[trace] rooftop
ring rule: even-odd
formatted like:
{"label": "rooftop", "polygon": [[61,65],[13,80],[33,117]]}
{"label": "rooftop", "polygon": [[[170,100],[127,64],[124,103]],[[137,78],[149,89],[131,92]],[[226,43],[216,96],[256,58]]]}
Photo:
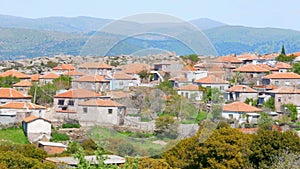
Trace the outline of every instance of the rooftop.
{"label": "rooftop", "polygon": [[84,89],[71,89],[67,91],[62,93],[57,94],[53,97],[58,98],[90,98],[101,97],[102,95],[98,93],[88,90]]}
{"label": "rooftop", "polygon": [[0,98],[30,98],[33,96],[27,95],[27,96],[20,92],[14,89],[10,88],[0,88]]}
{"label": "rooftop", "polygon": [[13,76],[16,77],[20,79],[28,79],[31,77],[27,75],[16,70],[12,70],[14,69],[10,70],[7,70],[7,71],[0,74],[0,78],[1,77]]}
{"label": "rooftop", "polygon": [[292,72],[282,72],[278,73],[274,73],[264,76],[263,79],[300,79],[300,75],[297,74]]}
{"label": "rooftop", "polygon": [[109,80],[107,80],[103,77],[105,76],[95,75],[85,75],[83,76],[82,76],[78,78],[73,80],[75,82],[109,82]]}
{"label": "rooftop", "polygon": [[236,69],[233,70],[239,72],[252,73],[258,73],[269,72],[269,70],[262,67],[258,65],[250,64],[246,65],[240,67]]}
{"label": "rooftop", "polygon": [[60,77],[58,74],[51,72],[49,73],[48,73],[38,78],[43,79],[55,79]]}
{"label": "rooftop", "polygon": [[85,62],[87,63],[84,63],[78,66],[80,68],[95,69],[112,69],[112,66],[109,65],[105,63],[89,62]]}
{"label": "rooftop", "polygon": [[206,77],[195,80],[196,83],[207,84],[228,84],[229,82],[217,77],[213,75],[209,75]]}
{"label": "rooftop", "polygon": [[262,112],[262,110],[253,106],[247,104],[242,102],[236,101],[238,102],[228,103],[230,104],[225,104],[223,107],[223,111],[226,112],[239,112],[243,113],[254,112]]}
{"label": "rooftop", "polygon": [[29,110],[34,109],[46,109],[46,107],[34,104],[35,103],[21,102],[10,102],[6,103],[2,105],[0,105],[0,108],[13,109],[31,109]]}
{"label": "rooftop", "polygon": [[31,87],[32,85],[33,84],[29,81],[25,80],[21,80],[21,81],[15,84],[13,84],[13,87]]}
{"label": "rooftop", "polygon": [[69,64],[63,64],[59,65],[53,68],[53,70],[65,70],[66,71],[71,70],[75,70],[75,67]]}
{"label": "rooftop", "polygon": [[232,87],[226,90],[229,92],[236,92],[251,93],[257,93],[257,91],[253,89],[246,85],[234,85],[236,86],[232,86]]}
{"label": "rooftop", "polygon": [[23,119],[24,122],[29,123],[34,121],[38,119],[43,119],[41,120],[48,121],[50,124],[51,122],[52,121],[39,117],[37,117],[33,115],[29,116]]}
{"label": "rooftop", "polygon": [[89,100],[78,105],[85,106],[89,106],[104,107],[125,107],[125,105],[120,104],[112,100],[108,100],[99,99],[95,100]]}
{"label": "rooftop", "polygon": [[182,91],[199,91],[199,86],[198,86],[194,84],[189,84],[178,88],[177,90]]}

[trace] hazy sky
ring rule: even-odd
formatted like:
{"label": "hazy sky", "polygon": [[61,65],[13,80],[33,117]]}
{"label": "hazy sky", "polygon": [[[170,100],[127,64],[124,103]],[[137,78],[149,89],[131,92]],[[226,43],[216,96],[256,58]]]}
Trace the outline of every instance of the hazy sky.
{"label": "hazy sky", "polygon": [[240,25],[256,27],[269,27],[286,28],[300,30],[300,0],[104,0],[35,0],[0,0],[0,14],[5,15],[10,15],[34,18],[54,16],[64,16],[68,17],[81,16],[87,16],[112,19],[119,19],[131,15],[150,12],[168,14],[186,20],[201,18],[208,18],[233,25]]}

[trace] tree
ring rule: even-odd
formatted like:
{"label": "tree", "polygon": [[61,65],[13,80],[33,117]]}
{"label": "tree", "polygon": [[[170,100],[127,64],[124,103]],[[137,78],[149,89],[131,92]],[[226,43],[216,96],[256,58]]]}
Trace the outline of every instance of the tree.
{"label": "tree", "polygon": [[246,98],[245,103],[256,107],[258,104],[258,99],[248,98]]}
{"label": "tree", "polygon": [[280,131],[260,130],[259,131],[256,135],[253,135],[253,140],[250,145],[251,153],[249,156],[250,161],[255,167],[260,168],[268,168],[272,165],[274,160],[273,161],[274,156],[279,155],[284,152],[288,150],[290,154],[291,153],[299,153],[300,151],[300,139],[297,134],[292,131],[288,131],[281,133]]}
{"label": "tree", "polygon": [[71,88],[72,78],[73,77],[67,76],[60,76],[60,77],[53,80],[53,84],[59,89],[65,89],[67,90]]}
{"label": "tree", "polygon": [[214,119],[220,119],[222,110],[222,107],[224,103],[224,98],[222,92],[217,88],[206,88],[205,92],[204,93],[204,102],[208,105],[210,105],[210,107],[208,107],[208,113],[211,114]]}
{"label": "tree", "polygon": [[282,106],[284,110],[291,119],[291,121],[295,122],[297,119],[298,112],[297,110],[297,106],[291,103],[286,104],[282,105]]}
{"label": "tree", "polygon": [[275,111],[275,101],[274,97],[270,97],[268,100],[263,103],[263,107],[272,110],[270,111]]}
{"label": "tree", "polygon": [[20,80],[20,79],[14,76],[7,76],[5,77],[0,77],[0,87],[7,87],[11,88],[13,84],[14,84],[21,81]]}
{"label": "tree", "polygon": [[285,55],[286,56],[284,45],[282,45],[281,55]]}
{"label": "tree", "polygon": [[270,130],[272,129],[273,122],[271,118],[270,118],[268,114],[264,113],[261,113],[259,118],[258,121],[258,126],[261,128],[259,129]]}
{"label": "tree", "polygon": [[178,124],[176,120],[175,120],[173,116],[166,115],[158,117],[155,121],[155,132],[158,137],[163,138],[165,137],[170,138],[176,138],[178,134]]}
{"label": "tree", "polygon": [[143,80],[145,80],[149,79],[150,75],[150,73],[147,73],[149,72],[145,69],[143,70],[138,73],[139,77]]}
{"label": "tree", "polygon": [[56,85],[49,83],[47,83],[47,84],[43,86],[39,86],[36,84],[35,84],[30,88],[29,93],[29,94],[33,96],[32,99],[33,99],[32,102],[36,104],[39,104],[44,105],[53,103],[53,97],[56,93],[58,91],[58,87]]}
{"label": "tree", "polygon": [[159,84],[156,88],[162,90],[166,95],[170,95],[175,94],[175,90],[174,90],[171,82],[167,80],[164,81],[160,83]]}
{"label": "tree", "polygon": [[294,63],[292,69],[293,72],[299,74],[300,76],[300,63]]}

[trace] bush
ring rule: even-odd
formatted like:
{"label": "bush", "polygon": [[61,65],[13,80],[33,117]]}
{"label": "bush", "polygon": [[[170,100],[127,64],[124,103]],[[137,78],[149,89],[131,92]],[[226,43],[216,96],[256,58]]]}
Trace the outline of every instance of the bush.
{"label": "bush", "polygon": [[67,134],[63,133],[53,132],[51,135],[52,137],[50,141],[55,141],[53,142],[61,141],[65,141],[70,140],[69,136]]}
{"label": "bush", "polygon": [[80,128],[81,127],[79,123],[66,123],[62,125],[62,128]]}

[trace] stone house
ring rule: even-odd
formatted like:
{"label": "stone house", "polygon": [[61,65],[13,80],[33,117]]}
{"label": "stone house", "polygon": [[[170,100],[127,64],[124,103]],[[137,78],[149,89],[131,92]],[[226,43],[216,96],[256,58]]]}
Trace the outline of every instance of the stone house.
{"label": "stone house", "polygon": [[32,83],[31,82],[26,80],[23,80],[15,84],[13,84],[13,88],[22,93],[25,95],[27,95],[29,91],[32,86]]}
{"label": "stone house", "polygon": [[53,80],[60,77],[61,76],[53,72],[49,72],[51,73],[48,73],[39,77],[39,80],[40,84],[44,85],[48,83],[53,83]]}
{"label": "stone house", "polygon": [[274,73],[267,75],[263,77],[262,76],[262,81],[263,85],[274,85],[279,87],[280,86],[296,86],[300,85],[300,75],[297,74],[292,72],[282,72],[280,73]]}
{"label": "stone house", "polygon": [[32,115],[39,117],[45,117],[46,111],[46,107],[41,106],[28,102],[9,102],[2,105],[0,105],[0,124],[5,124],[22,122],[22,121],[24,118],[29,116]]}
{"label": "stone house", "polygon": [[116,73],[115,73],[106,79],[110,80],[110,90],[127,90],[132,86],[139,86],[140,82],[138,79],[130,75],[120,72]]}
{"label": "stone house", "polygon": [[67,72],[74,71],[75,69],[75,67],[73,65],[69,64],[62,64],[60,65],[59,65],[55,67],[52,69],[55,73],[59,75],[63,75],[65,73],[69,73]]}
{"label": "stone house", "polygon": [[[262,110],[253,106],[247,104],[243,102],[242,102],[237,101],[232,103],[226,104],[223,106],[222,115],[223,118],[228,119],[238,120],[239,124],[246,123],[257,124],[257,120],[259,116],[259,114],[257,114],[262,112]],[[254,119],[255,118],[257,119]]]}
{"label": "stone house", "polygon": [[194,84],[189,84],[184,86],[183,86],[176,89],[178,94],[179,95],[180,95],[189,99],[191,99],[195,101],[199,101],[202,100],[203,96],[203,91],[199,90],[199,86],[198,86]]}
{"label": "stone house", "polygon": [[22,80],[30,80],[30,76],[27,75],[16,70],[10,69],[12,70],[7,70],[7,71],[0,74],[0,77],[7,77],[9,76],[16,77]]}
{"label": "stone house", "polygon": [[51,121],[48,120],[41,117],[37,117],[32,115],[23,119],[22,125],[24,132],[29,142],[31,142],[31,143],[39,141],[44,138],[50,139],[51,137]]}
{"label": "stone house", "polygon": [[74,70],[66,72],[62,75],[72,77],[72,79],[76,79],[81,77],[81,76],[85,75],[85,74],[81,72],[76,70]]}
{"label": "stone house", "polygon": [[278,71],[281,72],[288,72],[288,69],[289,71],[292,67],[290,64],[282,62],[277,62],[275,66],[277,69],[278,67]]}
{"label": "stone house", "polygon": [[77,119],[78,106],[79,104],[91,99],[104,98],[106,98],[100,94],[89,90],[83,89],[70,89],[70,90],[60,93],[56,94],[54,97],[54,103],[53,103],[57,118],[66,118]]}
{"label": "stone house", "polygon": [[78,110],[78,114],[79,118],[78,119],[80,123],[87,126],[96,124],[99,125],[104,126],[123,125],[126,113],[126,106],[118,103],[112,100],[107,99],[107,100],[100,99],[96,99],[94,100],[89,100],[85,102],[79,104]]}
{"label": "stone house", "polygon": [[277,89],[271,90],[266,92],[268,93],[274,98],[275,110],[276,112],[281,113],[285,113],[283,109],[282,110],[282,105],[290,103],[296,105],[298,113],[298,117],[300,117],[300,89],[295,87],[282,86]]}
{"label": "stone house", "polygon": [[258,95],[258,91],[257,91],[253,89],[248,86],[244,85],[235,85],[226,90],[226,93],[227,97],[224,97],[229,101],[239,101],[243,102],[248,98],[257,99]]}
{"label": "stone house", "polygon": [[31,100],[32,96],[24,94],[12,88],[0,88],[0,104],[4,104],[8,102],[14,101],[21,102],[31,102]]}
{"label": "stone house", "polygon": [[109,65],[105,63],[89,62],[85,62],[87,63],[84,63],[78,66],[78,69],[79,71],[89,75],[102,75],[102,76],[106,75],[112,71],[112,66]]}
{"label": "stone house", "polygon": [[199,86],[205,87],[208,88],[217,88],[221,90],[223,92],[229,88],[229,82],[224,80],[221,78],[217,77],[213,75],[208,75],[207,77],[201,78],[194,81],[194,83],[198,85]]}
{"label": "stone house", "polygon": [[177,61],[161,61],[163,62],[155,63],[153,64],[154,68],[154,71],[160,72],[161,71],[169,73],[171,78],[174,77],[181,75],[182,71],[181,71],[184,66],[183,64]]}
{"label": "stone house", "polygon": [[104,76],[96,75],[84,75],[77,79],[74,79],[72,82],[72,88],[77,89],[85,89],[93,91],[99,93],[103,92],[107,92],[109,89],[110,85],[110,81],[104,78]]}

